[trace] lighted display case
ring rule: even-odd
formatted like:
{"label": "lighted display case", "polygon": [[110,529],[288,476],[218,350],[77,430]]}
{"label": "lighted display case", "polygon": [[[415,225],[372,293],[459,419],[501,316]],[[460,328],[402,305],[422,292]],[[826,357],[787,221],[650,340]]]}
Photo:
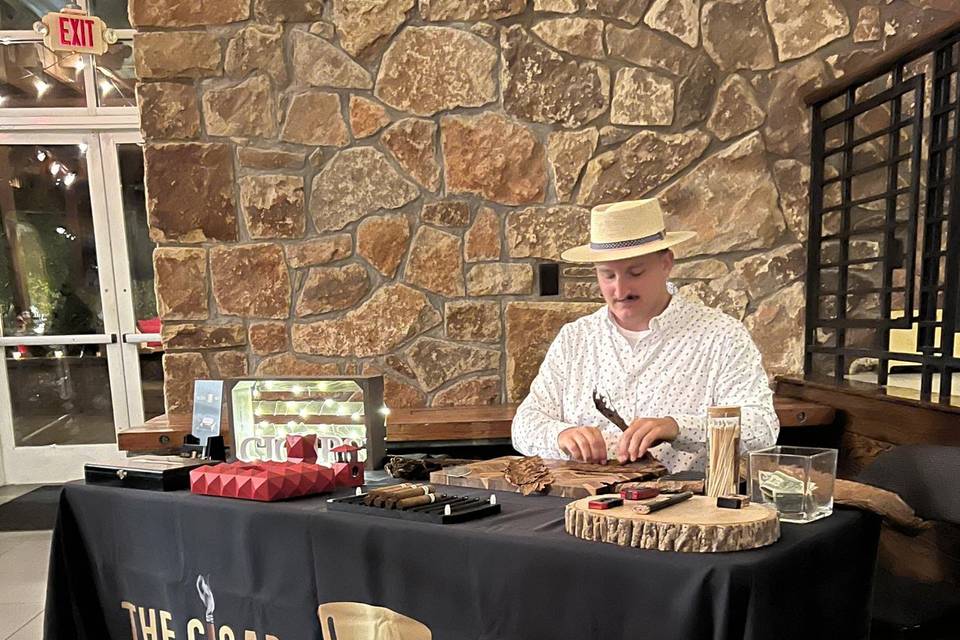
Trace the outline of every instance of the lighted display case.
{"label": "lighted display case", "polygon": [[355,376],[251,378],[232,379],[227,382],[229,403],[228,413],[233,455],[243,462],[268,461],[286,461],[286,435],[316,434],[319,464],[331,465],[336,462],[336,447],[352,444],[360,448],[359,459],[367,469],[381,469],[385,455],[385,421],[389,411],[383,401],[383,377],[378,375]]}

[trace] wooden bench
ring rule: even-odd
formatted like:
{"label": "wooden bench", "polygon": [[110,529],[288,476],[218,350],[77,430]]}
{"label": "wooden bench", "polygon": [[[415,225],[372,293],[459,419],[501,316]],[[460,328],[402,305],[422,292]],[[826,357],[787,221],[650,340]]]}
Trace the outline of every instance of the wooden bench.
{"label": "wooden bench", "polygon": [[[447,443],[490,442],[509,443],[511,423],[518,404],[445,408],[394,408],[387,419],[387,443],[410,448],[414,443],[443,442]],[[149,451],[175,447],[190,430],[191,415],[176,415],[169,418],[165,415],[150,420],[145,425],[120,431],[118,435],[119,449],[132,452]],[[833,425],[835,413],[831,407],[795,398],[775,397],[774,403],[782,428],[819,427]],[[228,428],[225,418],[220,429],[226,434]]]}

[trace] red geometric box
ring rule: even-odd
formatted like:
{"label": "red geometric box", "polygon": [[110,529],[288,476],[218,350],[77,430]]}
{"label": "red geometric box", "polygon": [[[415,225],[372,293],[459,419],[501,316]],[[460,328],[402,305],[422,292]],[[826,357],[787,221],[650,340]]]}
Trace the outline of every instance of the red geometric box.
{"label": "red geometric box", "polygon": [[232,462],[197,468],[190,472],[191,492],[196,494],[264,501],[274,501],[328,492],[334,490],[334,473],[330,468],[315,464],[265,461],[256,463]]}
{"label": "red geometric box", "polygon": [[316,449],[317,439],[316,434],[286,435],[287,460],[293,462],[316,463],[318,458]]}

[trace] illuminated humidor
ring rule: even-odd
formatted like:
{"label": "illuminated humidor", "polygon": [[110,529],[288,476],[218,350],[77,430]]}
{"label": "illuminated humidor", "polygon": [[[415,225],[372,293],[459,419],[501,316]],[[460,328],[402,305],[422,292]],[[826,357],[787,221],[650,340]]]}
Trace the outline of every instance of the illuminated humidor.
{"label": "illuminated humidor", "polygon": [[383,402],[383,377],[378,375],[353,376],[245,378],[227,380],[228,413],[233,455],[243,462],[286,461],[286,436],[316,434],[317,462],[326,466],[337,462],[336,448],[345,445],[360,447],[359,459],[367,469],[381,469],[385,455],[385,424],[389,411]]}

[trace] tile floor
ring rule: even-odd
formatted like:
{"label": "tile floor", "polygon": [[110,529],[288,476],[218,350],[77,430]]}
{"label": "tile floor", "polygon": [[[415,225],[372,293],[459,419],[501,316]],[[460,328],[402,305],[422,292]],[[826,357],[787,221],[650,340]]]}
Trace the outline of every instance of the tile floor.
{"label": "tile floor", "polygon": [[[51,531],[21,532],[0,532],[0,640],[42,640],[43,612]],[[0,486],[0,503],[5,503],[37,487],[30,485]]]}

